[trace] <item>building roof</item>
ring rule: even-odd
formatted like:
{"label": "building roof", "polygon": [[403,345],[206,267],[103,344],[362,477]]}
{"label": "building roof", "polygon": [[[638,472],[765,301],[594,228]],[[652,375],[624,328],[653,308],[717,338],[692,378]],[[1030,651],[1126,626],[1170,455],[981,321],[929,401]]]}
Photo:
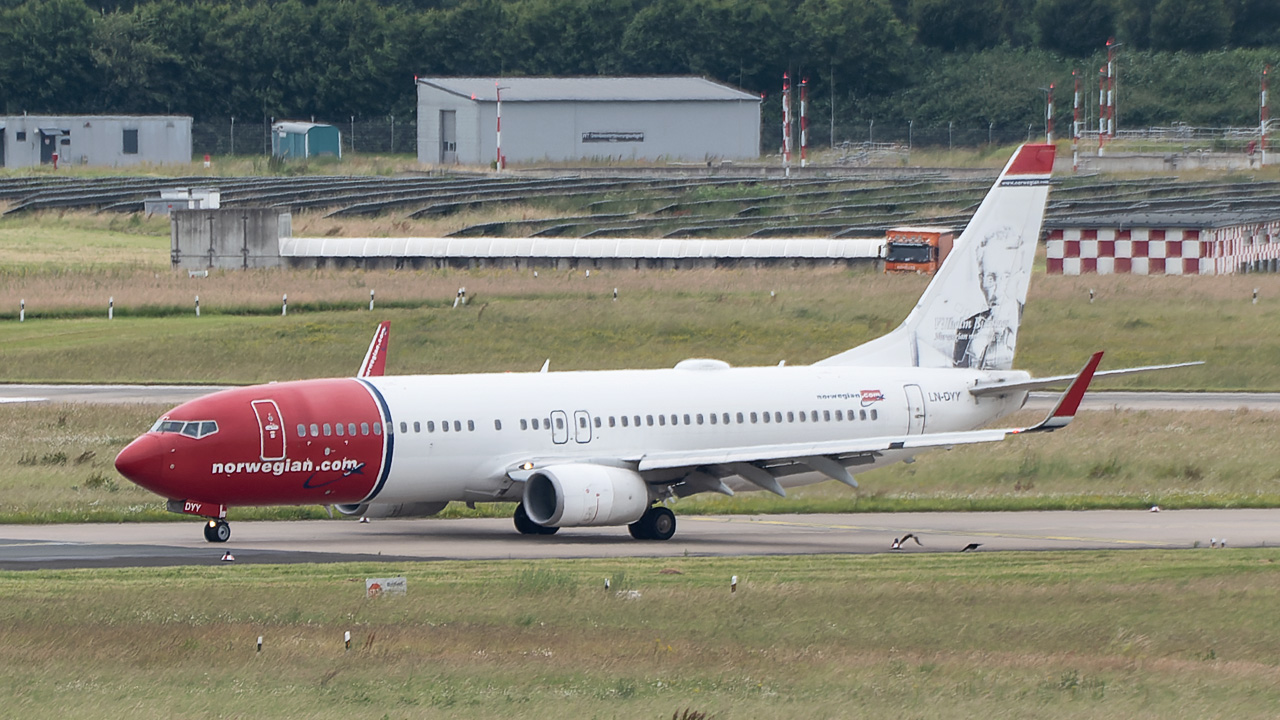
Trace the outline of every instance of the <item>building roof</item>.
{"label": "building roof", "polygon": [[761,101],[757,95],[699,77],[668,76],[660,77],[420,77],[416,81],[477,102],[496,102],[497,88],[501,86],[503,102],[571,102],[716,101]]}
{"label": "building roof", "polygon": [[280,239],[281,255],[285,257],[329,257],[352,258],[385,257],[470,258],[678,259],[689,258],[721,258],[872,259],[880,257],[884,241],[877,239],[785,238],[771,239],[685,239],[493,237],[392,238],[290,237]]}
{"label": "building roof", "polygon": [[1280,221],[1280,212],[1223,211],[1219,212],[1175,212],[1129,213],[1110,215],[1088,215],[1046,218],[1044,225],[1049,229],[1072,228],[1097,229],[1166,228],[1217,228],[1268,223]]}

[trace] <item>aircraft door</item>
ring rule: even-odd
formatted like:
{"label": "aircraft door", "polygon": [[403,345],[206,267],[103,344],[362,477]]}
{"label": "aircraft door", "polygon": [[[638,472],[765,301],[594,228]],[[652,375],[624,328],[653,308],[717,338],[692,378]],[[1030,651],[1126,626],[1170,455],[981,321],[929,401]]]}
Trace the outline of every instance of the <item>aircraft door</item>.
{"label": "aircraft door", "polygon": [[575,411],[574,418],[575,442],[582,444],[588,443],[592,440],[591,415],[585,411]]}
{"label": "aircraft door", "polygon": [[905,394],[907,399],[908,421],[907,434],[912,435],[923,433],[926,421],[926,414],[923,394],[921,388],[913,383],[904,386]]}
{"label": "aircraft door", "polygon": [[285,459],[285,433],[282,417],[277,405],[273,400],[257,400],[252,402],[253,409],[257,417],[260,432],[261,460],[268,461]]}
{"label": "aircraft door", "polygon": [[51,132],[43,129],[39,131],[40,139],[40,160],[41,164],[51,164],[54,152],[56,152],[56,147],[57,135]]}
{"label": "aircraft door", "polygon": [[440,110],[440,164],[451,165],[457,163],[456,120],[456,111],[450,110]]}
{"label": "aircraft door", "polygon": [[568,442],[569,435],[568,418],[566,412],[557,410],[552,412],[550,415],[553,443],[558,444],[564,444]]}

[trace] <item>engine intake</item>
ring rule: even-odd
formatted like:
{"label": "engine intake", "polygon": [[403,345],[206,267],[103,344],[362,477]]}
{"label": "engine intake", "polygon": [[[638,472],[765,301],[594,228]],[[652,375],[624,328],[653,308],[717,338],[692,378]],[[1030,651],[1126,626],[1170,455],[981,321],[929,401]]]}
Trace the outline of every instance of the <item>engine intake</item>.
{"label": "engine intake", "polygon": [[431,517],[437,514],[447,506],[448,502],[417,502],[413,503],[377,503],[343,504],[334,506],[344,515],[355,515],[372,518],[392,518],[396,517],[415,518]]}
{"label": "engine intake", "polygon": [[639,519],[651,505],[649,487],[639,473],[625,469],[589,464],[570,464],[547,467],[539,470],[526,481],[523,494],[524,510],[533,522],[548,527],[580,527],[630,524]]}

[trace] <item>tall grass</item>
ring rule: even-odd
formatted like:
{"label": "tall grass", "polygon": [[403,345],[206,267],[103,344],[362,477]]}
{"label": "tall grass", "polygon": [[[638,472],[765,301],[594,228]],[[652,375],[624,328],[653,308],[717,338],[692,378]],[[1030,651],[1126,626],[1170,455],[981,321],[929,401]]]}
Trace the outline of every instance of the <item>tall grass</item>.
{"label": "tall grass", "polygon": [[[1280,629],[1269,620],[1280,597],[1279,550],[1225,550],[732,558],[220,567],[0,573],[0,631],[6,643],[0,666],[7,715],[24,716],[52,707],[72,716],[149,718],[217,714],[262,717],[656,717],[681,716],[786,718],[805,717],[1270,717],[1280,699]],[[406,575],[409,595],[366,600],[362,578]],[[739,576],[738,592],[729,594],[729,576]],[[604,591],[606,576],[624,581]]]}

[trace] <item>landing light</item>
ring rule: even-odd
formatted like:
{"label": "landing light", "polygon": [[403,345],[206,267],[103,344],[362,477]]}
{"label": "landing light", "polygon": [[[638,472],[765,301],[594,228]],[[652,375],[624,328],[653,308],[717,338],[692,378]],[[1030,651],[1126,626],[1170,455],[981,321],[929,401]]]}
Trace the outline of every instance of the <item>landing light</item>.
{"label": "landing light", "polygon": [[531,470],[534,468],[534,464],[531,462],[527,462],[521,465],[521,469],[526,470]]}

